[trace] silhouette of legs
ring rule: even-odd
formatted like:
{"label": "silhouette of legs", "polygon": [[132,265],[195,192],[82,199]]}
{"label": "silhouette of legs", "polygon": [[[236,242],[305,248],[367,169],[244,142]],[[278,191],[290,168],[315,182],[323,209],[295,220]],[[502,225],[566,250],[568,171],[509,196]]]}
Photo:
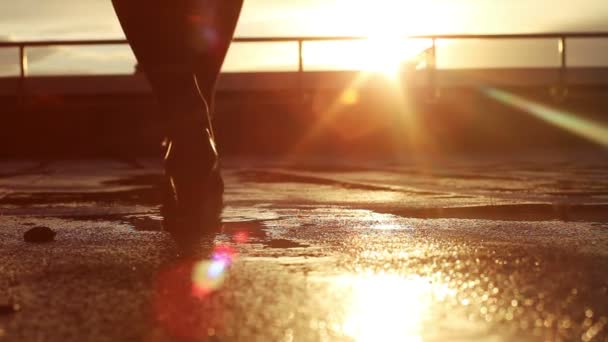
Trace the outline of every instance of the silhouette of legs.
{"label": "silhouette of legs", "polygon": [[113,0],[113,4],[124,32],[141,67],[149,81],[159,101],[166,123],[168,142],[165,158],[165,169],[167,176],[167,195],[163,205],[166,229],[172,232],[178,243],[195,242],[201,234],[219,227],[222,204],[223,183],[220,175],[211,119],[211,113],[216,81],[232,38],[242,5],[242,0]]}

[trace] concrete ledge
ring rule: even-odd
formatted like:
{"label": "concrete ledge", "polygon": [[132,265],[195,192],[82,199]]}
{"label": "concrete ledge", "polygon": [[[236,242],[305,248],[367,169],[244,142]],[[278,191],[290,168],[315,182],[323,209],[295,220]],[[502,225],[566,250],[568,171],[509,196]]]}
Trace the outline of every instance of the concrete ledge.
{"label": "concrete ledge", "polygon": [[[218,87],[218,91],[285,91],[302,89],[307,90],[333,90],[342,89],[350,84],[360,73],[353,71],[344,71],[340,72],[306,72],[301,74],[293,72],[226,73],[221,75]],[[151,92],[148,83],[143,75],[101,75],[99,76],[60,76],[28,77],[24,80],[23,88],[27,94],[64,95],[101,95],[124,94],[143,94]],[[436,82],[439,87],[474,87],[486,84],[498,86],[550,86],[558,84],[560,76],[560,69],[549,68],[539,69],[460,69],[436,71]],[[608,86],[608,68],[570,68],[565,75],[566,85],[602,87]],[[426,87],[429,83],[429,74],[426,69],[404,74],[405,81],[413,87]],[[19,78],[0,78],[0,96],[18,95],[21,84]],[[380,88],[386,86],[388,81],[380,75],[374,75],[362,86],[366,88]]]}

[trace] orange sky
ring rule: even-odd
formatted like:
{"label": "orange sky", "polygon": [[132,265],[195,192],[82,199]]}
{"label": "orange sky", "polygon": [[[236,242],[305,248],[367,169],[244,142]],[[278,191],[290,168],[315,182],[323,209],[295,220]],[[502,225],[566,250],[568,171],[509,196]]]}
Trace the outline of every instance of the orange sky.
{"label": "orange sky", "polygon": [[[236,35],[243,36],[313,35],[367,35],[382,36],[406,33],[503,32],[519,32],[608,30],[608,7],[603,0],[564,1],[560,0],[429,0],[425,1],[387,0],[366,1],[362,0],[247,0]],[[0,36],[2,40],[97,38],[122,38],[122,33],[115,17],[109,0],[20,0],[0,2],[0,31],[6,36]],[[487,45],[474,42],[454,44],[439,50],[439,64],[445,67],[500,66],[552,66],[559,62],[556,41],[539,41],[530,43],[499,42]],[[30,70],[34,73],[72,72],[77,73],[101,72],[105,73],[130,72],[133,60],[128,48],[102,48],[29,50]],[[225,66],[225,70],[278,70],[293,69],[297,63],[295,44],[257,45],[234,45]],[[311,68],[363,66],[367,64],[391,63],[384,58],[370,62],[375,56],[365,56],[370,46],[332,45],[308,44],[305,49],[307,65]],[[572,45],[582,52],[573,55],[574,61],[584,65],[601,63],[608,58],[608,43],[577,41]],[[9,62],[15,58],[16,51],[0,51],[0,74],[15,71]],[[396,49],[385,43],[384,55],[398,53],[407,54],[408,50]]]}

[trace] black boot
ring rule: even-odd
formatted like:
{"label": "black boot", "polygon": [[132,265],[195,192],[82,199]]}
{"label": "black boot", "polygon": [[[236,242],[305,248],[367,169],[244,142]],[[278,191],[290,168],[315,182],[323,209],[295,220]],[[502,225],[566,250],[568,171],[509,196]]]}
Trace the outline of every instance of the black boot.
{"label": "black boot", "polygon": [[218,154],[210,125],[204,125],[199,122],[183,122],[179,128],[175,129],[166,142],[165,166],[166,182],[165,196],[161,210],[164,220],[163,227],[171,233],[179,247],[186,251],[190,251],[197,246],[201,239],[207,236],[211,236],[221,228],[221,215],[223,207],[223,196],[224,186],[220,171]]}

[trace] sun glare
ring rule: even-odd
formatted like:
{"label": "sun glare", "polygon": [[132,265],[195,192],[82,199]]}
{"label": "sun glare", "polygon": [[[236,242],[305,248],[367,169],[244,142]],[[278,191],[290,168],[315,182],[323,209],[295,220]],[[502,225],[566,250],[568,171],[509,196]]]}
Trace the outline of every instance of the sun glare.
{"label": "sun glare", "polygon": [[362,62],[362,70],[370,71],[380,73],[390,78],[396,78],[399,72],[402,63],[405,58],[401,53],[398,40],[393,39],[393,37],[371,36],[365,43],[365,53]]}
{"label": "sun glare", "polygon": [[[417,32],[426,27],[432,21],[425,17],[429,11],[420,4],[414,5],[409,1],[381,0],[376,2],[360,1],[352,1],[350,5],[351,14],[346,21],[355,21],[359,27],[363,27],[361,34],[369,38],[363,44],[359,61],[361,70],[379,73],[393,79],[397,77],[403,64],[412,60],[431,45],[430,39],[405,39],[405,35]],[[351,22],[349,26],[355,26]]]}
{"label": "sun glare", "polygon": [[386,32],[386,34],[371,35],[364,43],[361,65],[361,70],[379,73],[391,79],[397,78],[401,70],[404,63],[414,62],[415,57],[421,53],[430,46],[430,42],[423,40],[415,40],[405,39],[396,35]]}

